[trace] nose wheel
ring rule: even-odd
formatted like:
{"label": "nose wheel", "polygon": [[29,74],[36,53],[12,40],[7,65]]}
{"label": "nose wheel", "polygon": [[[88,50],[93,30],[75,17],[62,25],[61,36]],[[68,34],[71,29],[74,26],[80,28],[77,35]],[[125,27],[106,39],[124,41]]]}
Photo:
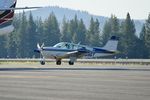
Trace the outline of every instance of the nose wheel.
{"label": "nose wheel", "polygon": [[45,65],[45,61],[40,61],[41,65]]}

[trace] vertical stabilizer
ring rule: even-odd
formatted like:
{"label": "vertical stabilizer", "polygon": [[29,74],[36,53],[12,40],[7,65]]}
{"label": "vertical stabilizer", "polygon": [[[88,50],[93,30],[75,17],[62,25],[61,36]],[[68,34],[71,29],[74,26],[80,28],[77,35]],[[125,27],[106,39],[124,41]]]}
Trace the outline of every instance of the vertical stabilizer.
{"label": "vertical stabilizer", "polygon": [[111,51],[117,51],[118,42],[119,38],[115,36],[113,36],[109,39],[111,40],[108,40],[108,41],[104,47],[102,49],[108,50]]}

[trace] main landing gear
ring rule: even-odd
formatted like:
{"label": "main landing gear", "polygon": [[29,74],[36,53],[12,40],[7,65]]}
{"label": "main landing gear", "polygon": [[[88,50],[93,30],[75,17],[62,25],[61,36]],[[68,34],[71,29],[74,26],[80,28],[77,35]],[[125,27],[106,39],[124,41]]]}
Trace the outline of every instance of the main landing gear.
{"label": "main landing gear", "polygon": [[69,65],[74,65],[74,62],[70,61],[69,60]]}
{"label": "main landing gear", "polygon": [[[74,65],[74,63],[76,60],[76,58],[72,57],[71,56],[69,63],[68,61],[69,65]],[[61,65],[62,62],[60,58],[59,60],[57,57],[56,61],[56,65]],[[41,59],[41,62],[40,60],[41,65],[45,65],[45,59],[43,59],[45,58]]]}
{"label": "main landing gear", "polygon": [[[61,65],[62,61],[61,63],[61,59],[56,59],[56,65]],[[74,65],[74,63],[75,59],[70,59],[69,63],[68,61],[69,65]]]}
{"label": "main landing gear", "polygon": [[69,65],[74,65],[75,60],[76,62],[76,57],[70,57]]}

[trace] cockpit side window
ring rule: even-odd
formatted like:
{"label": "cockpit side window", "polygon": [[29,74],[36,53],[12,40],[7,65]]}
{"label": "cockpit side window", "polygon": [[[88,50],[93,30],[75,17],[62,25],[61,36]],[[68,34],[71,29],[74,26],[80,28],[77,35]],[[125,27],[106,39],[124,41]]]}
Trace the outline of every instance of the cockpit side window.
{"label": "cockpit side window", "polygon": [[67,49],[70,49],[70,44],[66,43],[65,46]]}
{"label": "cockpit side window", "polygon": [[57,48],[61,48],[62,47],[58,45]]}
{"label": "cockpit side window", "polygon": [[53,47],[59,48],[63,48],[63,43],[58,43],[60,44],[57,44]]}

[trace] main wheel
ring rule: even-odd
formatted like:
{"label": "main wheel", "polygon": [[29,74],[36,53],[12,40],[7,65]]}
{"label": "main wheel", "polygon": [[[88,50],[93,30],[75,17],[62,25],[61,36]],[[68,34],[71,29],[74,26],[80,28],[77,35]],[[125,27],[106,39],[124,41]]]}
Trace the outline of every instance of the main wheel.
{"label": "main wheel", "polygon": [[74,62],[69,61],[69,65],[74,65]]}
{"label": "main wheel", "polygon": [[41,65],[45,65],[45,61],[41,61],[41,63],[40,61]]}
{"label": "main wheel", "polygon": [[57,65],[61,65],[61,60],[59,60],[57,61],[56,62]]}

